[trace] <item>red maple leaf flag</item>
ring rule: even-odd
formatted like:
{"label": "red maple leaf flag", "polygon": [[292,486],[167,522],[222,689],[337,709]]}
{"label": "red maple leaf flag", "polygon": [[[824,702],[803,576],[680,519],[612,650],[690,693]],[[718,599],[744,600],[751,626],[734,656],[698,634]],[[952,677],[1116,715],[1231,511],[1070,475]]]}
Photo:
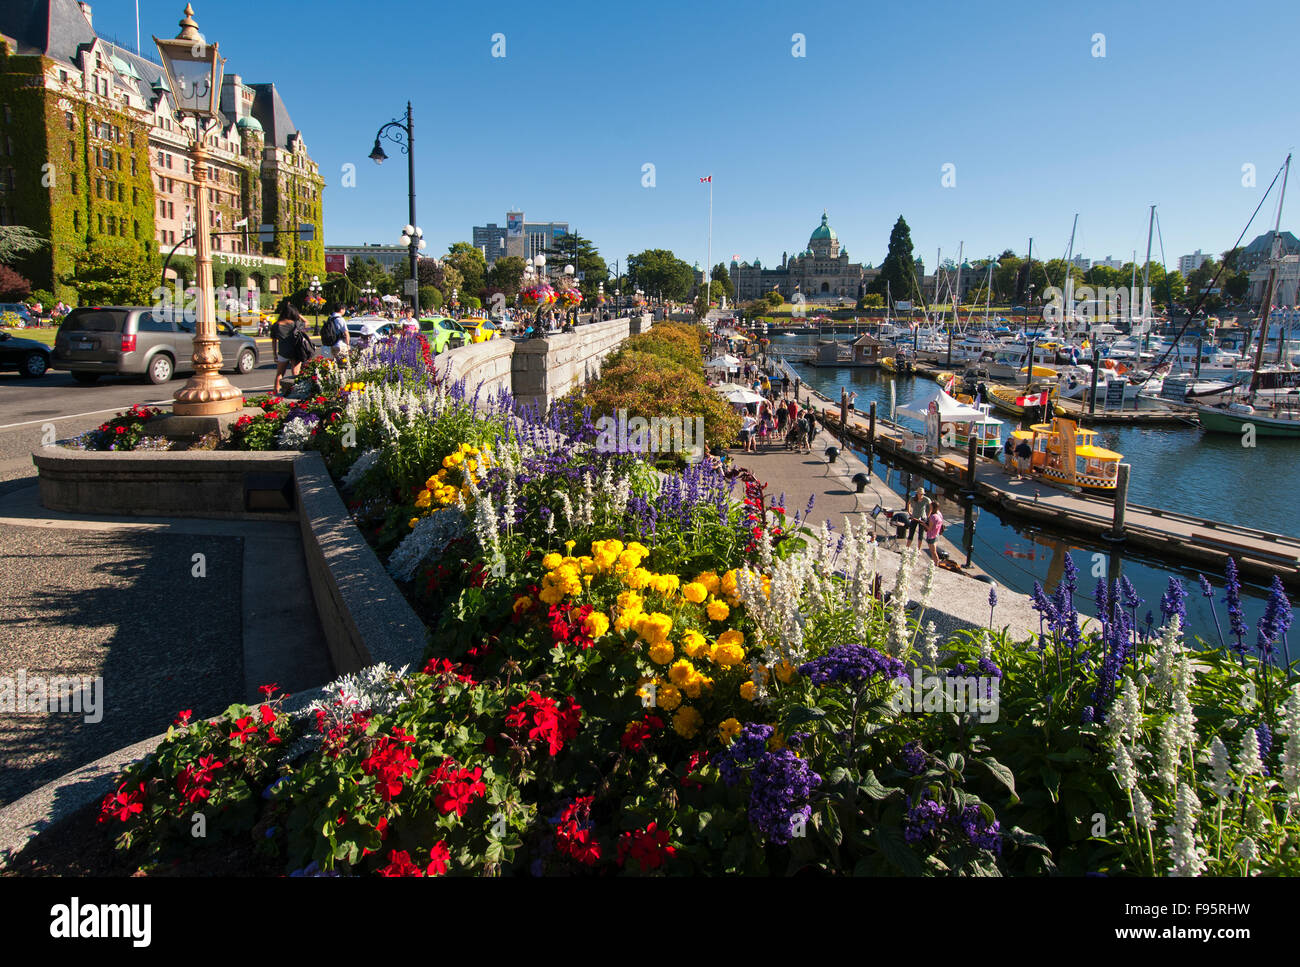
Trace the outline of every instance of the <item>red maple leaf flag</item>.
{"label": "red maple leaf flag", "polygon": [[711,183],[712,179],[712,175],[700,178],[700,183],[707,183],[705,182]]}
{"label": "red maple leaf flag", "polygon": [[1046,406],[1049,398],[1049,391],[1036,394],[1018,397],[1016,399],[1017,404],[1023,406]]}

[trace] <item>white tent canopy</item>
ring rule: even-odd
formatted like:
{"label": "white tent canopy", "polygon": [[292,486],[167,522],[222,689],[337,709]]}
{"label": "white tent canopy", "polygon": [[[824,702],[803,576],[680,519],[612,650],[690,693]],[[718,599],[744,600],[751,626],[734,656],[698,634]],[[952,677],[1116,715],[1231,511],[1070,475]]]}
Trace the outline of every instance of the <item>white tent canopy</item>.
{"label": "white tent canopy", "polygon": [[730,383],[726,388],[714,387],[720,391],[721,395],[731,403],[737,405],[763,402],[764,397],[748,388]]}
{"label": "white tent canopy", "polygon": [[710,368],[738,369],[740,365],[740,361],[737,357],[727,354],[722,354],[708,362],[706,366]]}
{"label": "white tent canopy", "polygon": [[927,419],[930,401],[937,401],[940,420],[944,422],[976,422],[988,424],[1001,424],[1001,421],[974,407],[960,402],[936,385],[933,393],[926,395],[898,408],[899,414],[923,421]]}

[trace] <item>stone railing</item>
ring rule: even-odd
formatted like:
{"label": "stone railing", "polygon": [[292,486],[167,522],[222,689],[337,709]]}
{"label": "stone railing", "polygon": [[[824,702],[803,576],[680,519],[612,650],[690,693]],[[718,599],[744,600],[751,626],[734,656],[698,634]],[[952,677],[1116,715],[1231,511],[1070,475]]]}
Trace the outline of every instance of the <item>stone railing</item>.
{"label": "stone railing", "polygon": [[571,333],[552,334],[542,338],[518,341],[502,338],[450,350],[437,357],[438,371],[454,380],[465,380],[468,393],[478,392],[481,399],[506,390],[520,403],[544,408],[599,374],[601,362],[630,336],[649,329],[653,318],[646,314],[583,325]]}

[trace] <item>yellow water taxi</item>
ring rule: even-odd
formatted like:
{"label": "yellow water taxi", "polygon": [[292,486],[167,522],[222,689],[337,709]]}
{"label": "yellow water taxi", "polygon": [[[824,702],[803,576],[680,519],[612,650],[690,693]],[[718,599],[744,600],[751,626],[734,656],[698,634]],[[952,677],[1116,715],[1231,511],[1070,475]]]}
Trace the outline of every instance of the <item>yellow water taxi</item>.
{"label": "yellow water taxi", "polygon": [[1048,481],[1097,493],[1114,493],[1122,454],[1096,445],[1097,431],[1078,427],[1073,420],[1057,417],[1049,424],[1035,424],[1028,430],[1014,430],[1011,436],[1017,446],[1022,441],[1028,442],[1033,451],[1031,468]]}

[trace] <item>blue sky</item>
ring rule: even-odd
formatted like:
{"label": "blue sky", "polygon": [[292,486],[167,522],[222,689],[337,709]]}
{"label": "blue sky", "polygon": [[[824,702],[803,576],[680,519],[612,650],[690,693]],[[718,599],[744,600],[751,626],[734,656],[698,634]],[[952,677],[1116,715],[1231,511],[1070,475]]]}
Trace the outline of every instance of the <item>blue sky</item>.
{"label": "blue sky", "polygon": [[[612,2],[453,4],[392,0],[300,3],[199,0],[195,19],[247,82],[275,81],[324,176],[326,244],[395,242],[406,219],[406,160],[390,145],[391,160],[379,168],[367,159],[377,127],[415,104],[418,220],[436,252],[517,206],[532,220],[567,220],[611,261],[652,246],[669,248],[691,263],[706,258],[708,193],[698,178],[713,174],[713,262],[737,255],[771,264],[804,247],[824,208],[853,260],[880,264],[895,217],[907,218],[917,253],[932,268],[936,253],[981,257],[1010,247],[1022,256],[1031,235],[1036,258],[1064,256],[1074,214],[1080,213],[1074,251],[1095,259],[1145,253],[1148,205],[1157,203],[1167,262],[1199,248],[1217,254],[1231,245],[1300,132],[1295,64],[1300,8],[1294,1],[1240,2],[928,3]],[[101,0],[93,5],[97,29],[134,46],[133,0]],[[175,35],[183,1],[140,0],[141,37]],[[1272,198],[1246,239],[1273,225]],[[1255,164],[1257,188],[1242,187],[1242,165]],[[357,187],[342,187],[343,165],[356,165]],[[943,165],[955,165],[955,187],[941,186]],[[505,58],[491,57],[496,33],[505,34]],[[644,164],[654,164],[655,188],[642,187]],[[804,35],[806,57],[792,56],[795,33]],[[1105,57],[1092,57],[1096,33],[1105,34]]]}

